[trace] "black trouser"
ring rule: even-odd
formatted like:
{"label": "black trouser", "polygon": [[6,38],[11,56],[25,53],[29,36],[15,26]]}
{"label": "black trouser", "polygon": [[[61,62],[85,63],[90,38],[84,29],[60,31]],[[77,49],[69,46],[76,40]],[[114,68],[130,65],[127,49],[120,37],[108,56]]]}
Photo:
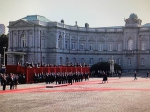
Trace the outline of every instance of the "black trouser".
{"label": "black trouser", "polygon": [[12,84],[10,84],[10,90],[13,89],[14,89],[14,85]]}
{"label": "black trouser", "polygon": [[6,88],[6,84],[3,84],[3,90],[7,89]]}

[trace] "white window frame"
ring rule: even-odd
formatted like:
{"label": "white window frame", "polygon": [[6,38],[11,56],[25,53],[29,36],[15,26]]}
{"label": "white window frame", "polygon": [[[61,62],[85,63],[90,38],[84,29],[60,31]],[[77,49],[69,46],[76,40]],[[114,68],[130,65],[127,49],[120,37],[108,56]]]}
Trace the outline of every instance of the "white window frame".
{"label": "white window frame", "polygon": [[84,43],[81,43],[80,46],[80,50],[84,50]]}
{"label": "white window frame", "polygon": [[26,38],[24,34],[23,37],[21,39],[21,44],[22,42],[21,47],[25,48],[26,46],[27,48],[26,42]]}
{"label": "white window frame", "polygon": [[103,51],[103,44],[101,42],[99,45],[99,51]]}
{"label": "white window frame", "polygon": [[72,42],[72,50],[75,50],[75,42]]}
{"label": "white window frame", "polygon": [[146,50],[146,44],[147,43],[143,42],[141,44],[141,50]]}
{"label": "white window frame", "polygon": [[118,51],[122,51],[122,44],[120,42],[118,45]]}
{"label": "white window frame", "polygon": [[113,47],[112,43],[109,43],[108,46],[108,51],[112,51]]}

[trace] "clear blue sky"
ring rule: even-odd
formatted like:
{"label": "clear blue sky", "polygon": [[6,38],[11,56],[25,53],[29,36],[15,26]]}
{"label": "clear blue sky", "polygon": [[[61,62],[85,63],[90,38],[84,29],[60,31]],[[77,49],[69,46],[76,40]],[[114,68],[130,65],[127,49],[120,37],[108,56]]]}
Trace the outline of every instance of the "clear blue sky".
{"label": "clear blue sky", "polygon": [[150,0],[0,0],[0,5],[1,3],[0,10],[0,23],[5,25],[8,26],[10,20],[11,21],[15,21],[24,17],[28,15],[35,15],[35,14],[44,16],[50,20],[60,22],[61,19],[64,19],[65,23],[66,24],[71,25],[75,25],[75,21],[77,21],[78,25],[79,26],[84,27],[84,23],[89,23],[90,27],[95,27],[116,26],[124,26],[125,22],[124,23],[124,19],[128,18],[131,13],[133,13],[137,14],[140,19],[142,19],[142,25],[148,23],[150,23]]}

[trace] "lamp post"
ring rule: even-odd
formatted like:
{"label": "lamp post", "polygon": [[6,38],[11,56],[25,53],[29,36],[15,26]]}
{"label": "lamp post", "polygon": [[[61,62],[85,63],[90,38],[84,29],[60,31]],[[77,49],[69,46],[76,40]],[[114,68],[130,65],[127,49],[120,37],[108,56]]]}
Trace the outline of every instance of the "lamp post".
{"label": "lamp post", "polygon": [[4,68],[5,66],[5,51],[6,47],[3,47],[4,51]]}

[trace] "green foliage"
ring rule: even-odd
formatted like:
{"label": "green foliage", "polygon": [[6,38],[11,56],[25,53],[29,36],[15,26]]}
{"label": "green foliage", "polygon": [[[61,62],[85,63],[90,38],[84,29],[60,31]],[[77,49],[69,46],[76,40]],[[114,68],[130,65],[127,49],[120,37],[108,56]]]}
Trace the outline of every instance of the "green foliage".
{"label": "green foliage", "polygon": [[[106,71],[110,71],[110,66],[108,62],[100,62],[96,64],[95,63],[92,67],[91,65],[90,71],[99,71],[97,70]],[[117,70],[121,70],[121,67],[117,64],[115,62],[114,67],[115,72]]]}
{"label": "green foliage", "polygon": [[4,35],[0,35],[0,54],[3,55],[4,54],[4,50],[3,47],[6,47],[5,51],[8,47],[8,36],[3,34]]}
{"label": "green foliage", "polygon": [[[3,34],[4,35],[0,35],[0,52],[1,56],[4,57],[4,48],[2,47],[6,47],[5,51],[7,51],[8,45],[8,36]],[[4,59],[2,57],[1,61],[2,64],[4,61]],[[8,62],[7,61],[7,57],[5,57],[5,62]]]}

